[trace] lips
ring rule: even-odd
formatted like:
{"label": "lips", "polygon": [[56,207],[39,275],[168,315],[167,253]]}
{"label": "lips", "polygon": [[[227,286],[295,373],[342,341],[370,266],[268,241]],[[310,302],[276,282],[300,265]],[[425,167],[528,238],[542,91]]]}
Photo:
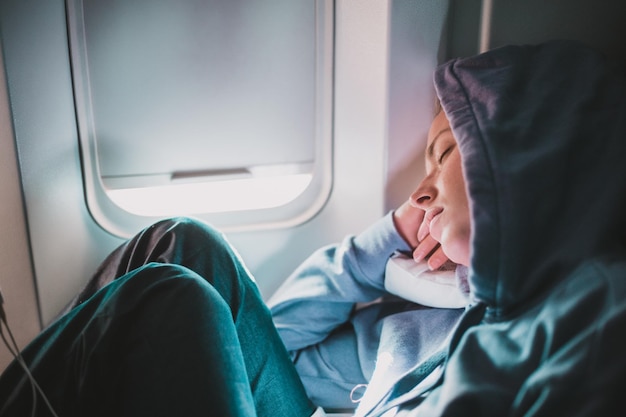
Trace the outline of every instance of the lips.
{"label": "lips", "polygon": [[439,208],[434,208],[430,209],[426,212],[424,220],[429,224],[433,221],[433,219],[439,215],[443,210],[444,209],[437,207]]}
{"label": "lips", "polygon": [[434,208],[427,211],[425,215],[425,220],[429,226],[429,231],[431,235],[435,240],[440,241],[441,232],[437,226],[440,215],[444,210],[441,208]]}

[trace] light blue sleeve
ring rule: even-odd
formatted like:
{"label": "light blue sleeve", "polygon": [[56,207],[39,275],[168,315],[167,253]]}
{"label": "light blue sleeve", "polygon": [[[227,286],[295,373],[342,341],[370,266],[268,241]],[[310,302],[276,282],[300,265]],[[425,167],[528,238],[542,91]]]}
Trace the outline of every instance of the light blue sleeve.
{"label": "light blue sleeve", "polygon": [[387,260],[395,251],[409,251],[410,247],[399,234],[394,225],[392,213],[390,212],[359,235],[346,237],[340,244],[324,247],[313,253],[286,281],[268,301],[276,327],[288,350],[295,351],[322,341],[336,328],[347,321],[356,303],[368,302],[376,299],[385,294],[384,285],[384,273]]}

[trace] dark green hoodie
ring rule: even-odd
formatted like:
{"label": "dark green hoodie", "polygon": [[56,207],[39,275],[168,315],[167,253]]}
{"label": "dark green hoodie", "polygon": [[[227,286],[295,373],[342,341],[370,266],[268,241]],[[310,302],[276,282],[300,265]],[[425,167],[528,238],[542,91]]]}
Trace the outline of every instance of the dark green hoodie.
{"label": "dark green hoodie", "polygon": [[434,84],[461,150],[472,219],[471,257],[469,277],[473,306],[468,309],[454,335],[445,361],[443,378],[427,394],[416,392],[402,404],[397,415],[452,416],[581,416],[626,415],[626,177],[626,89],[623,72],[606,61],[604,57],[576,42],[558,41],[538,45],[509,46],[466,59],[455,59],[437,68]]}

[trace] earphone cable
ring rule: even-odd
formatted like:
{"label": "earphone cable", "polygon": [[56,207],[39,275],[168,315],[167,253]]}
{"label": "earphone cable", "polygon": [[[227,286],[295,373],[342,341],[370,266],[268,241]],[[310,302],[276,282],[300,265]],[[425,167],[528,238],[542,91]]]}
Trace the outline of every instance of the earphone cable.
{"label": "earphone cable", "polygon": [[[28,369],[23,362],[20,354],[19,356],[19,350],[16,346],[17,353],[13,349],[7,339],[2,328],[2,323],[6,324],[3,317],[0,321],[0,335],[2,338],[5,345],[16,361],[25,372],[28,377],[28,371],[25,371]],[[31,409],[31,417],[35,417],[37,400],[37,390],[32,380],[29,376],[28,380],[31,387],[32,397],[33,403]]]}
{"label": "earphone cable", "polygon": [[[36,381],[21,354],[18,346],[6,319],[6,315],[2,306],[0,304],[0,335],[9,351],[26,374],[30,382],[33,393],[33,399],[32,416],[34,417],[37,403],[37,391],[40,394],[53,417],[58,417],[58,416],[42,389]],[[8,342],[2,328],[2,323],[6,327],[8,334],[13,346]]]}

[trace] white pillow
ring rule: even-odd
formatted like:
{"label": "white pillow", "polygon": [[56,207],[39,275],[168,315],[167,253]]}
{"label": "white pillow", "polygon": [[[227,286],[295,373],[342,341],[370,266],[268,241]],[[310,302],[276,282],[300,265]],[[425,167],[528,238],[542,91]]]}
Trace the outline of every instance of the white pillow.
{"label": "white pillow", "polygon": [[459,288],[455,269],[442,269],[430,271],[426,261],[416,262],[410,257],[400,254],[391,256],[386,265],[385,280],[385,287],[388,292],[421,305],[440,308],[463,308],[469,303],[468,295]]}

